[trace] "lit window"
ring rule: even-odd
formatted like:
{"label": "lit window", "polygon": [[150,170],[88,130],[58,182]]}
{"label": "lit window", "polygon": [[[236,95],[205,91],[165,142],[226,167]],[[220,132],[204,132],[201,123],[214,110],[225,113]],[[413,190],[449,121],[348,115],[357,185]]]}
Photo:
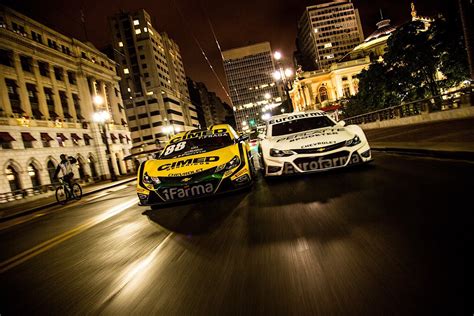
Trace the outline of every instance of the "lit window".
{"label": "lit window", "polygon": [[149,32],[151,35],[154,35],[153,31],[150,29]]}
{"label": "lit window", "polygon": [[144,32],[148,32],[148,28],[146,27],[143,28]]}
{"label": "lit window", "polygon": [[141,34],[141,29],[136,29],[135,32],[137,34]]}
{"label": "lit window", "polygon": [[139,20],[134,20],[133,23],[135,25],[139,25]]}
{"label": "lit window", "polygon": [[124,46],[122,41],[121,40],[118,44],[119,47],[123,47]]}
{"label": "lit window", "polygon": [[127,91],[130,92],[131,92],[131,88],[127,88]]}
{"label": "lit window", "polygon": [[326,43],[324,46],[324,48],[328,48],[332,47],[332,43]]}
{"label": "lit window", "polygon": [[124,68],[123,72],[124,70],[124,74],[129,74],[129,69],[128,68]]}

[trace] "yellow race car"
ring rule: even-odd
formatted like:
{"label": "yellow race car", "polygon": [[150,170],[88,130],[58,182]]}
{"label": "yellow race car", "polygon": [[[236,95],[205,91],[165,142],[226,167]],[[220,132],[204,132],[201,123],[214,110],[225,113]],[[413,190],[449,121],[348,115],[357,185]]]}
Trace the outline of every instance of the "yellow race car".
{"label": "yellow race car", "polygon": [[139,167],[137,181],[137,192],[139,199],[139,204],[145,206],[156,205],[208,196],[215,194],[248,187],[252,184],[256,176],[253,160],[246,136],[239,136],[229,124],[212,125],[207,130],[193,130],[177,134],[170,140],[158,158],[143,162]]}

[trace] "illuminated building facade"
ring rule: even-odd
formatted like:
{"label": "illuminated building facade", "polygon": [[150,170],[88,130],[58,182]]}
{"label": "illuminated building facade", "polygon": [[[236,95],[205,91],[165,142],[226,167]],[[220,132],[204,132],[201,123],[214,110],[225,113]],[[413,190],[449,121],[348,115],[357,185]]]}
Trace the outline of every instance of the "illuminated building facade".
{"label": "illuminated building facade", "polygon": [[313,70],[329,69],[332,63],[335,63],[364,40],[364,36],[358,11],[350,1],[334,1],[332,2],[315,5],[307,7],[299,21],[298,26],[297,44],[298,50],[296,55],[297,63],[302,66],[304,71]]}
{"label": "illuminated building facade", "polygon": [[264,114],[265,106],[281,103],[281,88],[277,85],[273,76],[275,69],[275,64],[270,43],[264,42],[261,43],[229,50],[223,52],[224,60],[224,69],[229,89],[230,96],[232,101],[237,130],[241,131],[248,128],[253,128],[264,123],[262,116]]}
{"label": "illuminated building facade", "polygon": [[133,141],[133,153],[147,152],[161,148],[168,138],[169,134],[195,128],[199,125],[196,108],[191,104],[180,50],[177,44],[165,33],[159,33],[152,25],[150,16],[144,9],[133,12],[121,12],[108,19],[112,33],[112,46],[113,57],[119,65],[119,73],[122,78],[120,83]]}
{"label": "illuminated building facade", "polygon": [[[130,162],[125,162],[123,158],[128,155],[131,144],[125,113],[120,95],[119,79],[115,70],[115,62],[99,51],[91,43],[83,43],[53,30],[7,7],[0,6],[0,175],[0,203],[42,193],[52,188],[52,177],[61,153],[78,158],[75,175],[82,181],[89,182],[102,177],[110,177],[112,167],[116,175],[132,172],[134,167]],[[108,124],[107,140],[110,144],[111,160],[107,161],[106,148],[101,130],[92,118],[95,111],[107,111],[111,118]],[[101,100],[100,104],[94,104],[93,99],[99,96]]]}

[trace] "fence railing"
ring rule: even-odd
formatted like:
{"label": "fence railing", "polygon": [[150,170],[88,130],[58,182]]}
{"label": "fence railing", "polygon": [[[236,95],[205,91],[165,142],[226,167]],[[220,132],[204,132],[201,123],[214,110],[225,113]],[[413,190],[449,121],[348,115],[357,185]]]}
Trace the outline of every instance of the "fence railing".
{"label": "fence railing", "polygon": [[424,114],[455,109],[456,109],[462,106],[472,106],[471,98],[473,94],[474,86],[466,88],[441,95],[420,100],[409,102],[367,113],[343,119],[348,124],[364,124],[389,120],[397,119]]}

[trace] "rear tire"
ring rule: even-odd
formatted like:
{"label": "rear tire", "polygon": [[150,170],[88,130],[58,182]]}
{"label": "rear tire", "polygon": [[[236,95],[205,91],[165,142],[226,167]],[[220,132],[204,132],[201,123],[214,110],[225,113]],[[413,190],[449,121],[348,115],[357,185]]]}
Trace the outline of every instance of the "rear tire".
{"label": "rear tire", "polygon": [[76,183],[75,182],[72,186],[72,191],[76,200],[80,200],[82,196],[82,189],[80,185]]}
{"label": "rear tire", "polygon": [[62,205],[66,204],[68,199],[69,199],[69,194],[67,190],[65,190],[64,186],[60,186],[58,187],[57,187],[55,195],[56,197],[57,202]]}

